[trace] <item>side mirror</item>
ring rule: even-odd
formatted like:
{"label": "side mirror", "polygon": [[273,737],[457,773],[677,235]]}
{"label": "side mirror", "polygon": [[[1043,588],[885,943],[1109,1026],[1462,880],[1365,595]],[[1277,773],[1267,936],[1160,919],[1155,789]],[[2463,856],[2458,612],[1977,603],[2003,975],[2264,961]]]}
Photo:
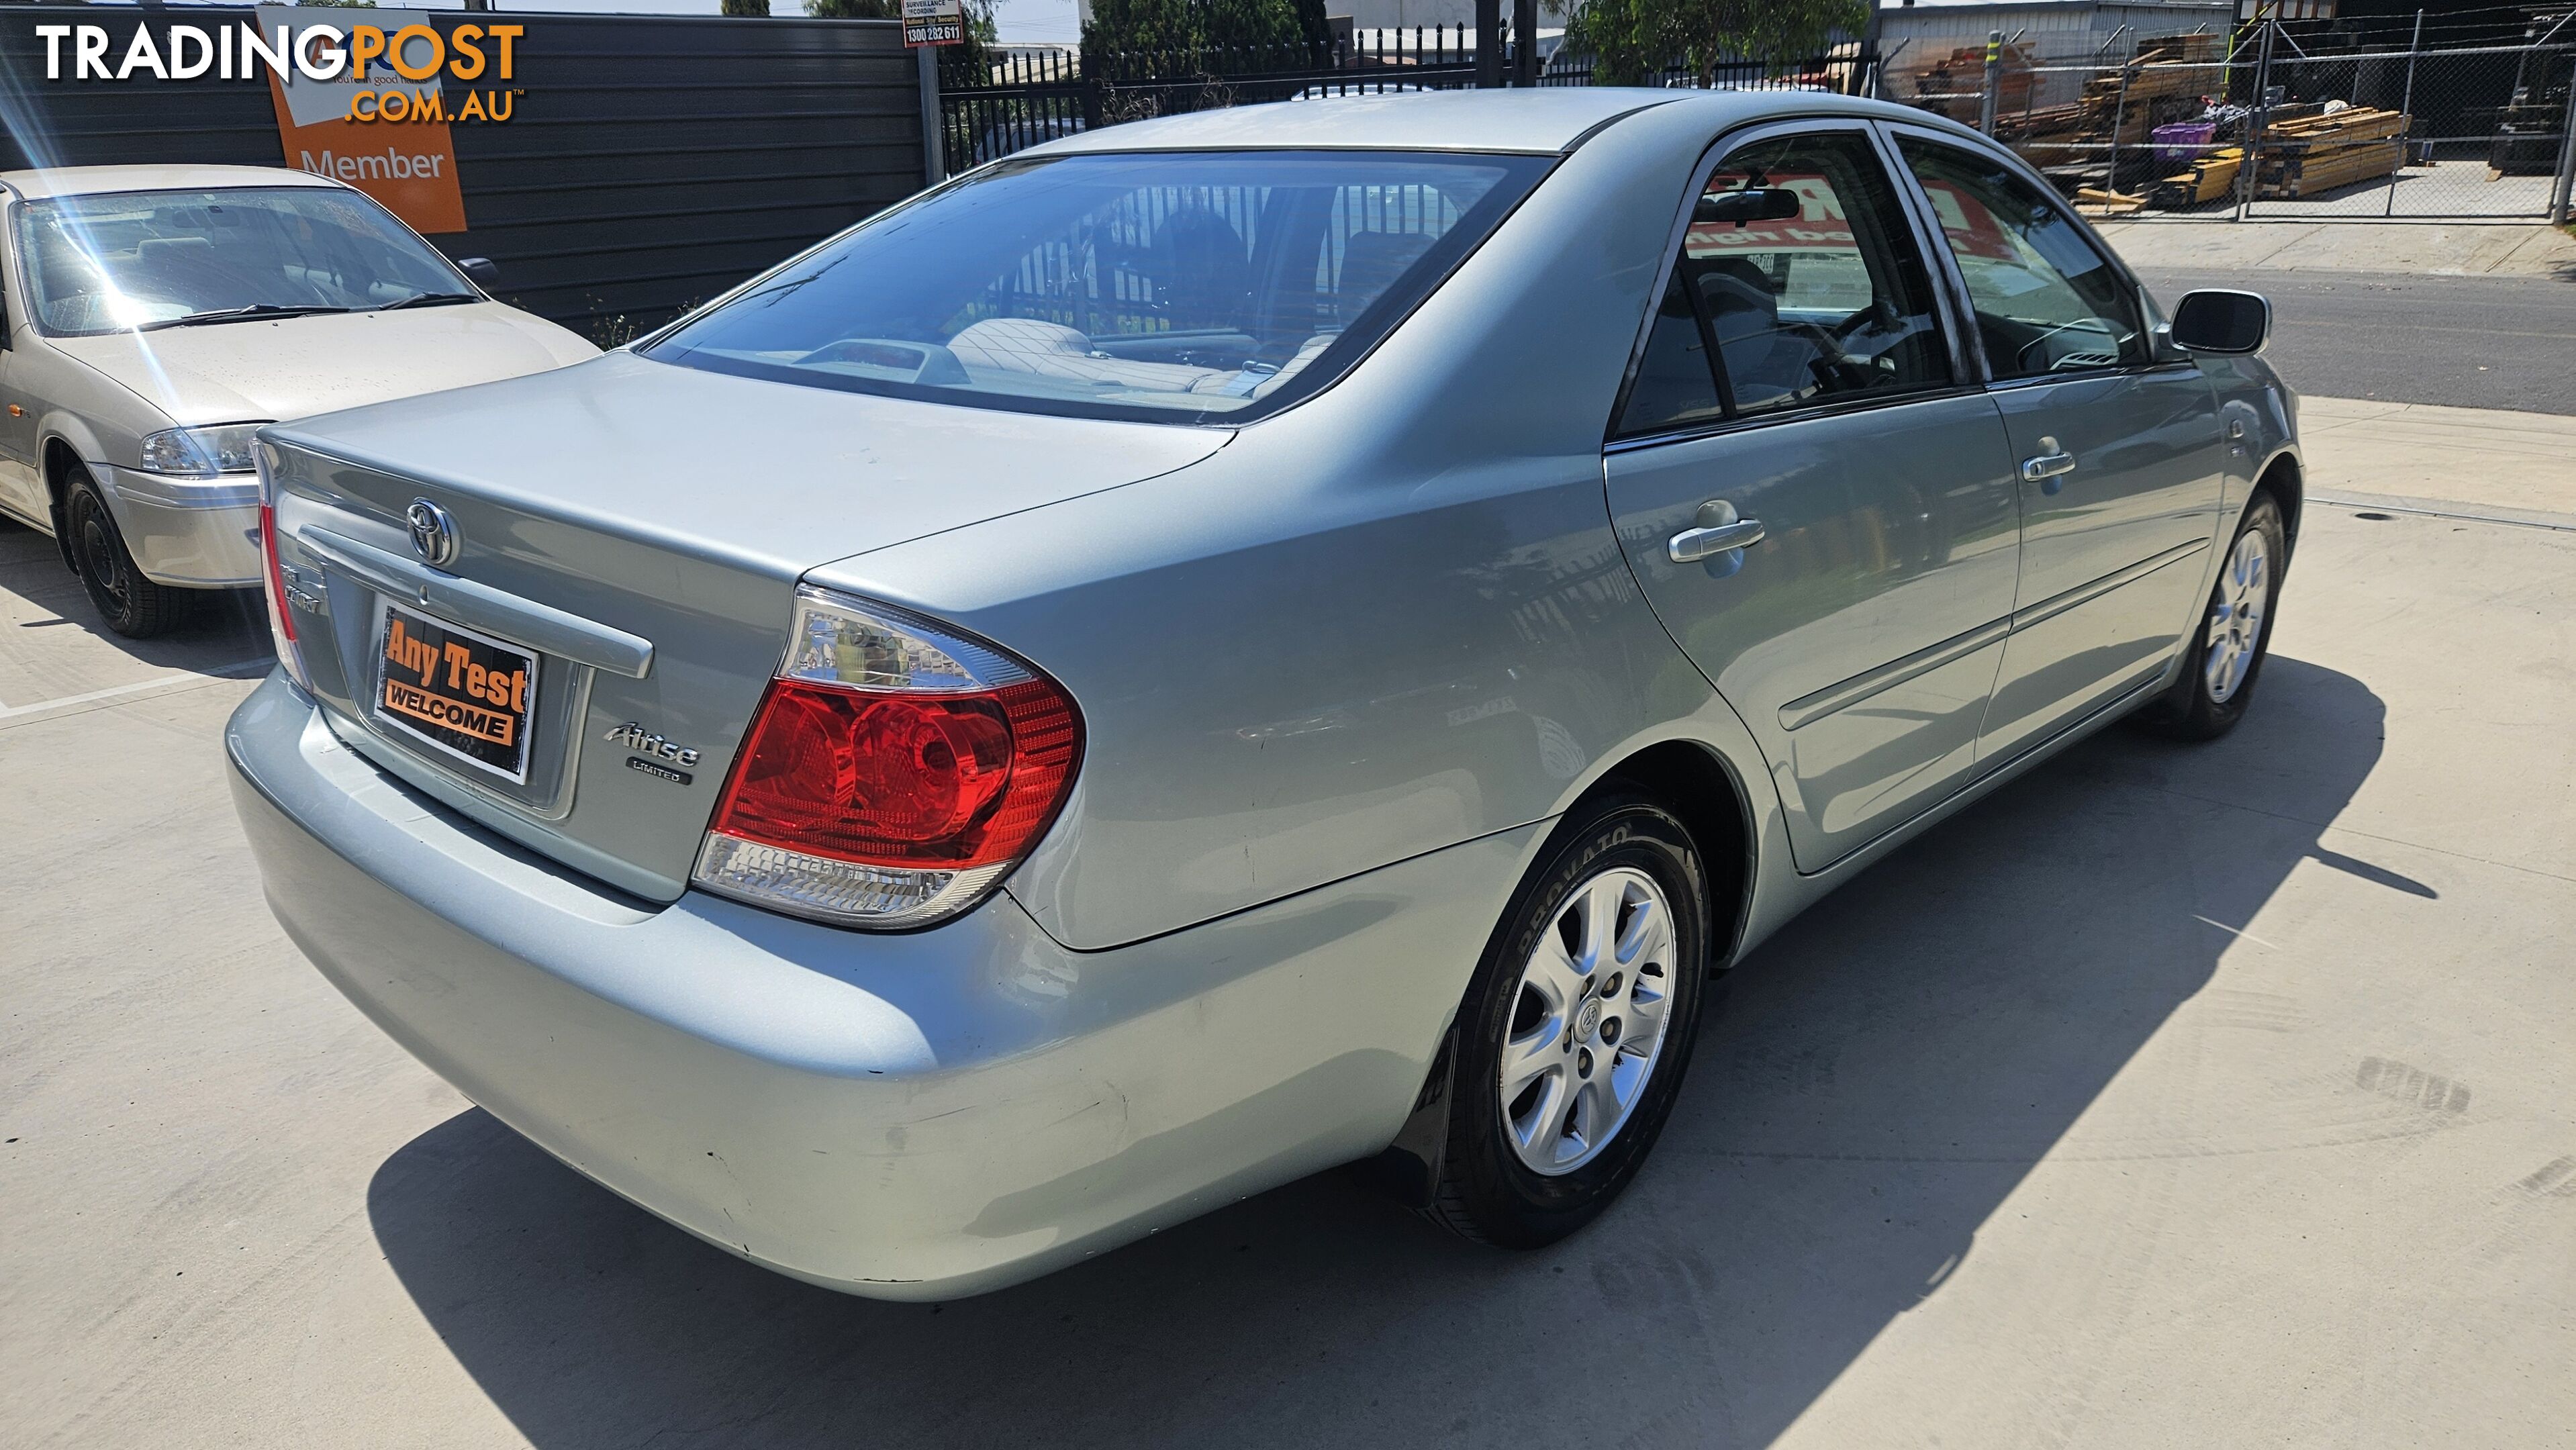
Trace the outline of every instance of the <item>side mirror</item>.
{"label": "side mirror", "polygon": [[2170,330],[2171,341],[2189,351],[2239,355],[2257,353],[2267,344],[2272,325],[2272,306],[2261,294],[2227,290],[2200,290],[2183,296],[2176,308]]}
{"label": "side mirror", "polygon": [[1703,224],[1733,223],[1739,227],[1751,222],[1794,220],[1802,214],[1803,202],[1800,193],[1786,188],[1761,188],[1735,191],[1701,198],[1694,207],[1694,221]]}
{"label": "side mirror", "polygon": [[456,260],[457,267],[476,283],[487,288],[497,284],[499,277],[499,269],[496,263],[485,257],[469,257]]}

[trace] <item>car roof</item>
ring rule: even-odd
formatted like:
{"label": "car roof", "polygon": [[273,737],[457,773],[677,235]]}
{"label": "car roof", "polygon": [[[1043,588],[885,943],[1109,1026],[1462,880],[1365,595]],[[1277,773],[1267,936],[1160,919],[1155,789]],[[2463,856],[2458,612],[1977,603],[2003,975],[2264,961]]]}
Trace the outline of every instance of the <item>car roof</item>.
{"label": "car roof", "polygon": [[143,164],[60,167],[0,172],[0,182],[22,197],[31,199],[119,192],[293,186],[334,187],[340,183],[296,169],[226,165]]}
{"label": "car roof", "polygon": [[1680,105],[1706,115],[1715,130],[1776,116],[1863,116],[1945,124],[1923,111],[1817,91],[1584,87],[1543,87],[1328,96],[1234,107],[1125,123],[1047,142],[1014,154],[1044,156],[1110,152],[1276,149],[1361,149],[1562,154],[1613,122],[1647,108]]}
{"label": "car roof", "polygon": [[1348,148],[1506,152],[1558,154],[1601,125],[1638,110],[1682,98],[1690,92],[1631,88],[1550,87],[1525,90],[1470,90],[1330,96],[1228,108],[1129,122],[1030,148],[1044,154],[1143,150]]}

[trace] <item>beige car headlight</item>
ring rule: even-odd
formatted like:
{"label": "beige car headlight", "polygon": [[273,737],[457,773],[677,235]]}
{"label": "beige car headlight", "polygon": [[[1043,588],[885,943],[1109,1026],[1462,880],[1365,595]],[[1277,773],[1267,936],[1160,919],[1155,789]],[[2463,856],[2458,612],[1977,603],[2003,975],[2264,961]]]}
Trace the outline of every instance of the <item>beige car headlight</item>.
{"label": "beige car headlight", "polygon": [[141,467],[146,471],[174,476],[207,478],[230,473],[249,473],[255,471],[254,436],[261,421],[214,426],[165,430],[146,437],[141,444]]}

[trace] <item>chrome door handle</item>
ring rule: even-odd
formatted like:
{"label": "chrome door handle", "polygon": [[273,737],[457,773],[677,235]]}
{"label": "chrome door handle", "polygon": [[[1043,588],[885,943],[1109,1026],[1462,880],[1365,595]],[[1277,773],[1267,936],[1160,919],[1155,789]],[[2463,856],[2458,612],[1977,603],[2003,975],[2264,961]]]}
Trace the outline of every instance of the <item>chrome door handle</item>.
{"label": "chrome door handle", "polygon": [[2043,494],[2054,495],[2064,486],[2057,479],[2073,471],[2077,466],[2074,454],[2063,449],[2055,436],[2043,436],[2038,441],[2039,455],[2024,460],[2021,465],[2021,476],[2025,482],[2041,484]]}
{"label": "chrome door handle", "polygon": [[1695,527],[1676,534],[1668,540],[1668,556],[1675,563],[1694,563],[1731,550],[1744,548],[1760,542],[1765,536],[1764,524],[1754,519],[1741,519],[1709,527]]}
{"label": "chrome door handle", "polygon": [[2021,466],[2024,481],[2035,482],[2073,472],[2077,464],[2073,454],[2061,451],[2043,454],[2024,460]]}

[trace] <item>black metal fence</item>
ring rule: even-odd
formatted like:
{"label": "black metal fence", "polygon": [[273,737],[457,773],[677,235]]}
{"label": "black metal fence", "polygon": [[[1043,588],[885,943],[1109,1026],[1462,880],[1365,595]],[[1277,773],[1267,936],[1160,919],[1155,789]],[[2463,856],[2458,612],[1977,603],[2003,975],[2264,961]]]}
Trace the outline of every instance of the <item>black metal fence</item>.
{"label": "black metal fence", "polygon": [[[1044,141],[1126,121],[1260,102],[1303,100],[1330,96],[1471,88],[1478,83],[1477,38],[1469,26],[1367,29],[1329,43],[1127,52],[1096,56],[1089,69],[1073,50],[1008,54],[975,68],[948,66],[939,73],[946,163],[954,173]],[[1823,55],[1783,61],[1734,60],[1703,74],[1675,64],[1646,83],[1673,87],[1804,88],[1863,94],[1875,67],[1857,44],[1845,44]],[[1535,59],[1538,85],[1592,85],[1597,72],[1592,56],[1550,46]],[[1511,74],[1515,43],[1506,32],[1499,71]]]}
{"label": "black metal fence", "polygon": [[1329,95],[1467,88],[1477,83],[1473,33],[1464,27],[1418,27],[1374,32],[1328,43],[1217,47],[1126,52],[1103,57],[1089,70],[1073,50],[1007,54],[981,67],[946,66],[939,73],[946,162],[954,173],[1047,140],[1122,122],[1261,102]]}

